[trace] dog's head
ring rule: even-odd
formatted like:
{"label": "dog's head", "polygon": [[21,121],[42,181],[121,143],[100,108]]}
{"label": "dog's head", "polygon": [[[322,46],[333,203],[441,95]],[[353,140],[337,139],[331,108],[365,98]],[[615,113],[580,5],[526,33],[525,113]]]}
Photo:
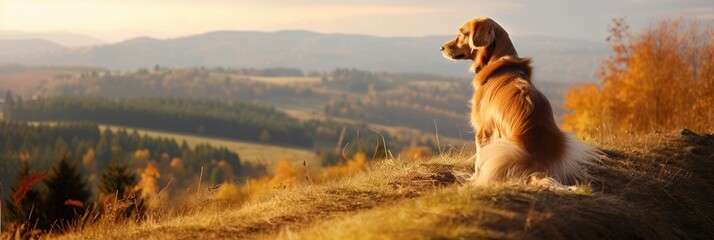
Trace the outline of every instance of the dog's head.
{"label": "dog's head", "polygon": [[466,22],[460,27],[458,35],[453,39],[444,43],[441,47],[442,55],[448,59],[453,60],[474,60],[473,70],[478,71],[484,66],[493,58],[498,58],[504,56],[517,56],[517,55],[508,35],[503,28],[494,21],[489,18],[478,18]]}

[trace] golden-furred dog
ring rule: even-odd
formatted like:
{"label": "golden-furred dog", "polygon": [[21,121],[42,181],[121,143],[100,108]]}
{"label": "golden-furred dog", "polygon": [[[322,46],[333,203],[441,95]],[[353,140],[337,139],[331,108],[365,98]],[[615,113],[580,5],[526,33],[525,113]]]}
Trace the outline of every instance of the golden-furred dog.
{"label": "golden-furred dog", "polygon": [[494,21],[488,18],[479,18],[467,22],[462,25],[456,38],[445,43],[441,48],[442,54],[447,58],[453,60],[473,60],[471,70],[477,73],[473,80],[474,93],[471,103],[471,124],[475,130],[477,150],[475,164],[475,173],[471,179],[476,185],[513,180],[529,181],[541,177],[551,184],[553,179],[561,184],[584,180],[589,176],[584,165],[591,165],[599,161],[600,151],[561,131],[556,125],[550,104],[544,95],[534,87],[530,79],[531,73],[530,60],[519,57],[506,31]]}

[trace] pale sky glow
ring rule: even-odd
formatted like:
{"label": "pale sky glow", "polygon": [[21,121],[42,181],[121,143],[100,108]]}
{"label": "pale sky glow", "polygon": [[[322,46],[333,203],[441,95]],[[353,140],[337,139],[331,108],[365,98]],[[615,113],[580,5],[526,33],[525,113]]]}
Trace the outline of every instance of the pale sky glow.
{"label": "pale sky glow", "polygon": [[221,30],[253,30],[257,31],[306,30],[327,33],[352,33],[385,36],[419,36],[453,34],[460,23],[475,17],[486,16],[494,18],[514,35],[544,35],[602,40],[606,34],[605,30],[611,18],[626,16],[633,28],[641,27],[658,18],[685,15],[699,18],[710,25],[714,18],[714,4],[709,0],[667,1],[663,0],[647,1],[636,0],[596,1],[579,0],[571,1],[548,0],[538,1],[516,1],[396,0],[390,1],[368,0],[356,1],[318,0],[304,1],[272,0],[250,1],[208,0],[162,0],[156,1],[116,0],[0,0],[0,31],[17,31],[38,32],[61,31],[86,34],[111,43],[139,36],[170,38]]}

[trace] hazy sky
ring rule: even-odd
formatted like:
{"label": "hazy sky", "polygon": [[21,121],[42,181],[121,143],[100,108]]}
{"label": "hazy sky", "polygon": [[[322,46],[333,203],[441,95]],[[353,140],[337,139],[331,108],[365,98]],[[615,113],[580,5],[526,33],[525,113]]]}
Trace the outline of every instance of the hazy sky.
{"label": "hazy sky", "polygon": [[35,32],[62,31],[86,34],[105,41],[114,42],[138,36],[170,38],[218,30],[248,30],[269,31],[302,29],[326,33],[354,33],[383,36],[416,36],[454,34],[461,23],[474,17],[487,16],[493,18],[503,26],[513,35],[542,35],[601,40],[606,36],[606,28],[612,18],[626,16],[633,29],[639,29],[662,17],[691,16],[710,24],[714,21],[714,0],[614,0],[610,1],[582,0],[488,1],[424,0],[367,0],[351,1],[329,0],[255,0],[251,1],[231,0],[0,0],[0,31],[15,30]]}

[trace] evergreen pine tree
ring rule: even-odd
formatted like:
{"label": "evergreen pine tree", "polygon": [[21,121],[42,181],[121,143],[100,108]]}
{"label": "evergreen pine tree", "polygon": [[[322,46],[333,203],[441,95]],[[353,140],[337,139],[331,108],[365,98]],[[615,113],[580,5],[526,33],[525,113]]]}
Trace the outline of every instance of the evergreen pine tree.
{"label": "evergreen pine tree", "polygon": [[101,176],[99,186],[98,186],[101,193],[107,195],[116,195],[116,199],[123,199],[125,195],[127,189],[133,187],[136,183],[136,178],[134,174],[128,171],[128,164],[121,160],[115,153],[111,162],[103,172]]}
{"label": "evergreen pine tree", "polygon": [[101,134],[100,139],[97,144],[95,148],[96,159],[100,162],[105,162],[110,159],[112,152],[112,132],[108,129],[110,128],[106,128]]}
{"label": "evergreen pine tree", "polygon": [[45,229],[51,227],[54,223],[63,225],[70,224],[77,217],[82,215],[86,209],[86,204],[90,195],[86,182],[83,177],[74,160],[72,160],[68,154],[63,154],[59,162],[53,167],[51,172],[44,182],[46,187],[45,202],[44,206],[47,218],[42,227]]}
{"label": "evergreen pine tree", "polygon": [[9,111],[9,110],[13,103],[14,105],[14,98],[11,92],[9,91],[7,91],[4,99],[3,114],[3,118],[6,119],[11,119],[11,111]]}
{"label": "evergreen pine tree", "polygon": [[[138,218],[142,218],[147,209],[142,199],[135,197],[139,194],[132,188],[136,183],[136,176],[128,170],[129,167],[127,163],[122,160],[119,153],[114,153],[111,162],[103,172],[100,179],[99,190],[105,197],[110,197],[115,204],[121,202],[128,203],[125,205],[120,204],[115,206],[123,206],[118,209],[120,214],[115,216],[122,218],[128,218],[135,215]],[[101,203],[104,208],[103,203]]]}

